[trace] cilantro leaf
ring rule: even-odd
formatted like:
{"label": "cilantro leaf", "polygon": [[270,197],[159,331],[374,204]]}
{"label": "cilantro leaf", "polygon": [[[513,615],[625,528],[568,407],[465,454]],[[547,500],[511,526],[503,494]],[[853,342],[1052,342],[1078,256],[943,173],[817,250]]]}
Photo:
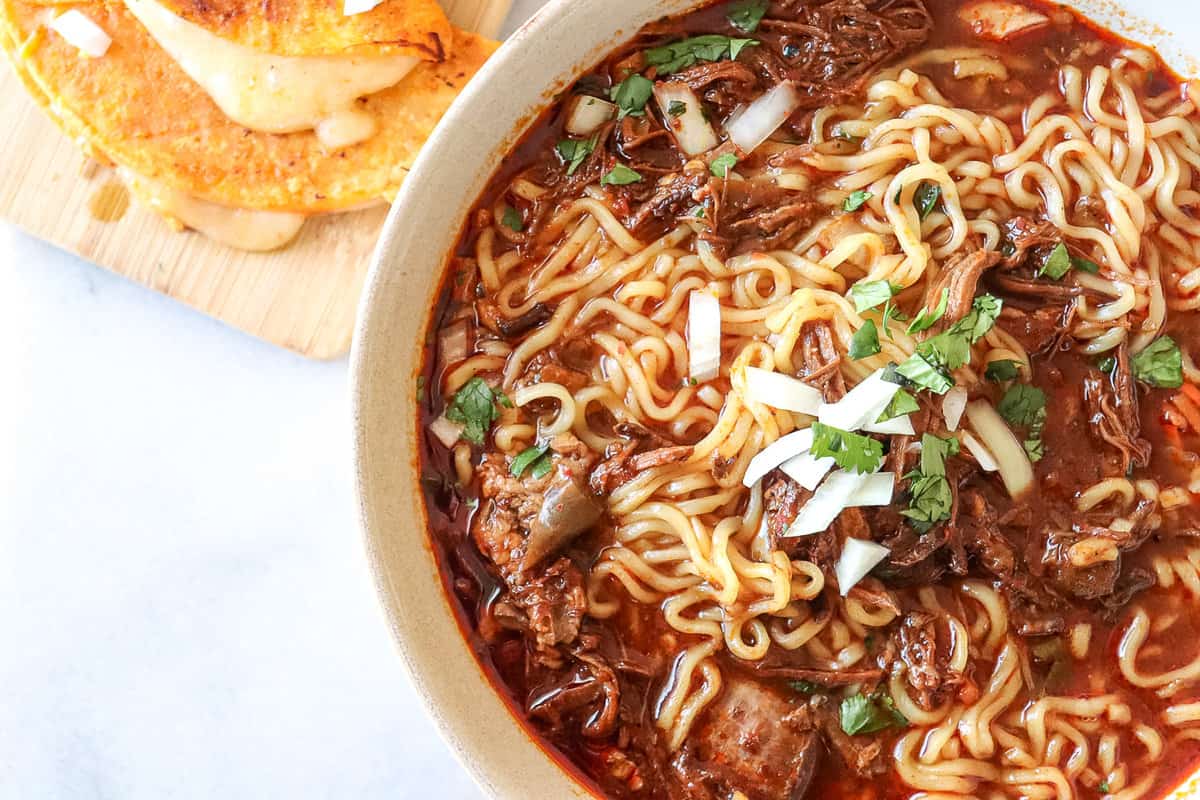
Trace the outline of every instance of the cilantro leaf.
{"label": "cilantro leaf", "polygon": [[946,476],[945,459],[960,452],[957,438],[943,438],[925,433],[922,437],[922,448],[919,468],[905,476],[910,481],[909,492],[909,507],[900,513],[912,520],[914,527],[923,532],[950,517],[953,504],[953,493]]}
{"label": "cilantro leaf", "polygon": [[913,196],[914,205],[918,213],[919,220],[923,221],[930,215],[940,200],[942,191],[940,184],[923,181],[916,189]]}
{"label": "cilantro leaf", "polygon": [[715,62],[725,59],[736,59],[741,50],[748,46],[760,44],[756,40],[735,38],[714,34],[706,34],[680,40],[646,50],[644,54],[647,65],[656,66],[658,75],[669,75],[692,66],[699,61]]}
{"label": "cilantro leaf", "polygon": [[1019,375],[1018,362],[1010,359],[999,359],[988,362],[985,371],[985,378],[990,381],[995,382],[1004,382],[1016,379]]}
{"label": "cilantro leaf", "polygon": [[1116,367],[1116,360],[1113,356],[1108,356],[1103,358],[1097,363],[1097,367],[1103,372],[1110,375]]}
{"label": "cilantro leaf", "polygon": [[873,320],[867,319],[859,330],[855,332],[850,344],[848,355],[852,360],[857,360],[877,354],[881,351],[876,325]]}
{"label": "cilantro leaf", "polygon": [[532,463],[530,475],[535,479],[540,479],[550,472],[554,465],[548,455],[543,455]]}
{"label": "cilantro leaf", "polygon": [[861,190],[857,190],[850,193],[848,197],[843,202],[842,207],[844,211],[851,212],[856,211],[874,196],[872,192]]}
{"label": "cilantro leaf", "polygon": [[944,316],[947,309],[949,297],[949,288],[943,288],[938,302],[933,311],[923,307],[921,310],[909,325],[907,331],[909,335],[926,330],[931,327]]}
{"label": "cilantro leaf", "polygon": [[882,463],[883,455],[882,444],[875,439],[816,422],[812,425],[813,441],[810,451],[814,457],[832,457],[839,467],[861,473],[868,473],[876,471]]}
{"label": "cilantro leaf", "polygon": [[942,366],[924,355],[919,350],[895,368],[897,373],[919,388],[934,392],[940,395],[949,391],[954,385],[954,381]]}
{"label": "cilantro leaf", "polygon": [[683,115],[687,109],[687,105],[685,102],[678,100],[674,100],[669,103],[667,111],[670,116],[675,117]]}
{"label": "cilantro leaf", "polygon": [[1182,363],[1182,355],[1176,342],[1170,336],[1160,336],[1131,358],[1131,367],[1134,377],[1152,386],[1168,388],[1178,388],[1183,384]]}
{"label": "cilantro leaf", "polygon": [[1026,426],[1033,425],[1039,413],[1044,414],[1046,401],[1045,393],[1039,388],[1026,384],[1015,384],[1007,390],[997,407],[997,411],[1009,422],[1016,425]]}
{"label": "cilantro leaf", "polygon": [[954,332],[969,335],[971,345],[976,342],[991,330],[999,316],[1004,302],[994,295],[984,294],[975,298],[972,304],[972,310],[951,328]]}
{"label": "cilantro leaf", "polygon": [[900,291],[900,287],[894,285],[885,280],[877,280],[856,283],[850,289],[851,296],[854,301],[856,310],[859,314],[876,307],[888,301]]}
{"label": "cilantro leaf", "polygon": [[892,399],[876,421],[878,424],[894,418],[919,411],[920,407],[915,397],[905,390],[901,389],[895,393]]}
{"label": "cilantro leaf", "polygon": [[1035,273],[1038,277],[1045,275],[1055,280],[1060,280],[1071,268],[1071,258],[1064,243],[1059,242],[1047,255]]}
{"label": "cilantro leaf", "polygon": [[1044,446],[1042,436],[1047,416],[1045,394],[1041,389],[1025,384],[1015,384],[1006,392],[996,410],[1011,424],[1027,428],[1027,436],[1023,444],[1024,450],[1031,461],[1039,461],[1044,455]]}
{"label": "cilantro leaf", "polygon": [[1076,256],[1071,256],[1071,264],[1074,269],[1091,274],[1099,274],[1100,268],[1098,264],[1084,257]]}
{"label": "cilantro leaf", "polygon": [[561,139],[555,147],[560,158],[567,167],[567,175],[573,175],[576,171],[592,153],[598,138],[594,136],[590,139]]}
{"label": "cilantro leaf", "polygon": [[716,177],[727,178],[730,171],[738,162],[737,157],[732,153],[725,153],[713,159],[710,165],[710,171],[712,175]]}
{"label": "cilantro leaf", "polygon": [[732,5],[726,17],[732,26],[744,33],[751,33],[755,31],[767,11],[769,0],[741,0]]}
{"label": "cilantro leaf", "polygon": [[486,434],[495,420],[500,416],[495,406],[497,402],[507,405],[511,403],[504,395],[493,391],[483,378],[475,375],[455,393],[445,411],[446,418],[464,425],[462,436],[467,441],[477,445],[482,445]]}
{"label": "cilantro leaf", "polygon": [[524,450],[515,457],[510,465],[510,473],[515,477],[520,477],[524,471],[544,456],[549,449],[548,445],[534,445]]}
{"label": "cilantro leaf", "polygon": [[617,164],[600,178],[600,185],[626,185],[638,182],[642,180],[642,175],[636,171],[622,164]]}
{"label": "cilantro leaf", "polygon": [[515,208],[506,205],[502,214],[501,223],[515,232],[522,232],[524,227],[523,221],[521,216]]}
{"label": "cilantro leaf", "polygon": [[906,727],[909,721],[896,709],[890,696],[882,692],[871,695],[861,693],[842,699],[840,707],[840,722],[842,730],[849,735],[866,734],[875,733],[890,727]]}
{"label": "cilantro leaf", "polygon": [[653,91],[653,82],[641,75],[636,73],[628,76],[620,83],[610,89],[609,96],[618,107],[618,120],[627,116],[642,116]]}
{"label": "cilantro leaf", "polygon": [[894,319],[898,321],[908,321],[908,316],[898,309],[892,301],[888,300],[885,305],[883,310],[881,323],[890,340],[894,338],[889,327],[890,320]]}

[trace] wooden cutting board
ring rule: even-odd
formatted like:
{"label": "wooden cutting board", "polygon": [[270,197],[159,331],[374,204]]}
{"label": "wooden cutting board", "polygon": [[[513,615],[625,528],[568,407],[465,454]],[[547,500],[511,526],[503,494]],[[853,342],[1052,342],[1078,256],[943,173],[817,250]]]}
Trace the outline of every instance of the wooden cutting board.
{"label": "wooden cutting board", "polygon": [[[312,358],[338,358],[349,349],[357,304],[372,249],[388,209],[385,205],[357,212],[310,218],[293,244],[275,253],[257,254],[232,250],[192,232],[174,232],[156,215],[129,201],[111,170],[86,161],[78,148],[38,108],[6,65],[0,65],[0,123],[8,132],[0,153],[0,217],[37,237],[182,302],[249,333]],[[498,32],[513,0],[441,0],[454,24],[493,38]]]}

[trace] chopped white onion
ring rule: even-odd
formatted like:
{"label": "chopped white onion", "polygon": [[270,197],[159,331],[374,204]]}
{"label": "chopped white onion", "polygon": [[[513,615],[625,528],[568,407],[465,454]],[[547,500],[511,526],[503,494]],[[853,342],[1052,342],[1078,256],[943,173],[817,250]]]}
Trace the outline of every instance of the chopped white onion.
{"label": "chopped white onion", "polygon": [[344,0],[343,11],[343,16],[350,16],[366,12],[371,10],[380,4],[383,0]]}
{"label": "chopped white onion", "polygon": [[866,484],[869,475],[842,469],[832,472],[817,489],[809,500],[800,510],[791,526],[782,534],[786,537],[810,535],[827,530],[834,520],[848,505],[849,500]]}
{"label": "chopped white onion", "polygon": [[726,131],[730,139],[745,153],[751,153],[772,135],[800,104],[800,98],[791,82],[783,81],[757,98],[738,114],[726,123]]}
{"label": "chopped white onion", "polygon": [[956,386],[948,391],[943,399],[942,406],[943,417],[949,431],[957,431],[962,416],[967,404],[968,396],[966,389]]}
{"label": "chopped white onion", "polygon": [[822,403],[822,393],[817,389],[793,377],[780,373],[751,366],[747,366],[745,370],[747,396],[752,400],[774,408],[812,415],[816,415]]}
{"label": "chopped white onion", "polygon": [[689,353],[689,376],[698,382],[709,381],[718,375],[721,358],[721,312],[719,300],[712,292],[704,290],[691,290],[689,297],[689,308],[686,332],[687,345]]}
{"label": "chopped white onion", "polygon": [[769,445],[753,457],[747,467],[742,483],[747,487],[751,487],[769,472],[786,461],[809,450],[812,446],[813,436],[811,429],[803,429],[785,435]]}
{"label": "chopped white onion", "polygon": [[971,4],[959,10],[958,15],[962,21],[971,27],[978,36],[996,40],[1003,40],[1024,32],[1044,26],[1050,22],[1049,17],[1020,4],[1003,0],[984,0]]}
{"label": "chopped white onion", "polygon": [[849,431],[862,429],[865,425],[873,425],[886,408],[901,387],[897,384],[882,379],[883,370],[877,370],[852,389],[840,400],[835,403],[822,405],[818,413],[819,421],[827,425]]}
{"label": "chopped white onion", "polygon": [[[687,156],[695,156],[715,148],[719,143],[716,133],[704,115],[704,111],[701,101],[687,85],[681,82],[657,82],[653,91],[663,119],[674,136],[679,147]],[[683,104],[675,106],[676,113],[671,113],[673,104]]]}
{"label": "chopped white onion", "polygon": [[869,473],[863,484],[848,500],[847,507],[868,507],[885,506],[890,504],[894,495],[895,475],[892,471]]}
{"label": "chopped white onion", "polygon": [[438,339],[438,357],[443,365],[449,365],[457,363],[465,359],[468,354],[468,329],[465,321],[461,320],[441,330]]}
{"label": "chopped white onion", "polygon": [[809,453],[805,452],[782,463],[779,467],[782,471],[804,488],[811,491],[816,488],[835,463],[833,457],[824,457],[818,458]]}
{"label": "chopped white onion", "polygon": [[575,136],[589,136],[616,115],[617,107],[613,104],[602,99],[587,95],[577,95],[571,102],[565,125],[566,131]]}
{"label": "chopped white onion", "polygon": [[835,570],[840,593],[843,597],[876,566],[889,556],[890,550],[882,545],[861,539],[849,538],[845,542]]}
{"label": "chopped white onion", "polygon": [[462,424],[453,422],[447,419],[444,415],[440,415],[429,424],[429,430],[445,447],[450,448],[454,446],[460,437],[464,427]]}
{"label": "chopped white onion", "polygon": [[915,432],[909,415],[903,415],[880,422],[876,422],[862,426],[862,430],[867,432],[883,434],[900,435],[914,435]]}
{"label": "chopped white onion", "polygon": [[967,404],[966,413],[969,423],[981,442],[994,457],[998,471],[1010,496],[1016,498],[1025,493],[1033,485],[1034,475],[1032,465],[1022,445],[996,410],[985,400],[977,400]]}
{"label": "chopped white onion", "polygon": [[966,449],[974,457],[980,468],[986,472],[994,472],[998,471],[998,466],[993,456],[979,440],[969,432],[964,430],[959,437],[961,443]]}
{"label": "chopped white onion", "polygon": [[71,9],[56,17],[49,23],[49,27],[57,32],[69,43],[89,56],[98,58],[106,53],[112,42],[111,37],[85,14],[76,9]]}

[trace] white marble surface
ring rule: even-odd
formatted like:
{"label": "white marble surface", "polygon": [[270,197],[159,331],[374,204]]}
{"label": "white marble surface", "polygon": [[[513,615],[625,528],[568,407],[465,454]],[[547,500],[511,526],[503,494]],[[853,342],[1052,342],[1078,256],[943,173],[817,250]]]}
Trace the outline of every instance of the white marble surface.
{"label": "white marble surface", "polygon": [[[367,573],[352,507],[346,362],[314,363],[275,349],[0,224],[0,745],[0,800],[216,798],[482,798],[429,723],[394,654]],[[509,30],[542,2],[517,0]]]}

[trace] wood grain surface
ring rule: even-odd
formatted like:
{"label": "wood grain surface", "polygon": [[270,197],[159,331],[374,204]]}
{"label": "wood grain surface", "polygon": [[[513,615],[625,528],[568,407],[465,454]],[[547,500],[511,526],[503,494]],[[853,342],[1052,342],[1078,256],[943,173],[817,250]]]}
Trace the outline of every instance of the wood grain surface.
{"label": "wood grain surface", "polygon": [[[0,152],[0,217],[36,236],[249,333],[312,358],[325,359],[341,356],[349,349],[357,303],[371,252],[387,210],[386,205],[349,213],[310,218],[293,244],[277,252],[261,254],[232,250],[193,232],[173,232],[161,218],[131,202],[126,209],[113,171],[86,161],[79,148],[58,129],[27,95],[6,64],[0,67],[0,120],[9,133]],[[489,36],[497,35],[512,0],[441,0],[454,24]]]}

